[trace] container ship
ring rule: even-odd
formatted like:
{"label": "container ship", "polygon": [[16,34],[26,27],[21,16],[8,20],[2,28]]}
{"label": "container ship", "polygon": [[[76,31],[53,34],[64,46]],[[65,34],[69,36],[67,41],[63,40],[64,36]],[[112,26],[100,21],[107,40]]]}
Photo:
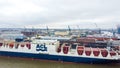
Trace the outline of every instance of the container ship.
{"label": "container ship", "polygon": [[[56,37],[44,37],[40,36],[42,37],[35,37],[31,39],[32,40],[16,38],[14,41],[10,40],[0,40],[0,56],[18,57],[23,58],[31,58],[35,59],[50,60],[66,62],[84,63],[96,64],[111,63],[120,63],[120,45],[118,44],[116,45],[108,42],[111,40],[107,41],[108,39],[103,40],[103,37],[102,39],[100,38],[72,38]],[[114,38],[113,40],[115,40]]]}

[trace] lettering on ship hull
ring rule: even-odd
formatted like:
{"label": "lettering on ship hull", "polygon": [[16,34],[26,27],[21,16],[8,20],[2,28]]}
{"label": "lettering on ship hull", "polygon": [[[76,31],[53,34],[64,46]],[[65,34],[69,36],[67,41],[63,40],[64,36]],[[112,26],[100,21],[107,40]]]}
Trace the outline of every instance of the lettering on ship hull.
{"label": "lettering on ship hull", "polygon": [[36,51],[47,51],[47,46],[46,48],[45,44],[37,44],[36,49]]}

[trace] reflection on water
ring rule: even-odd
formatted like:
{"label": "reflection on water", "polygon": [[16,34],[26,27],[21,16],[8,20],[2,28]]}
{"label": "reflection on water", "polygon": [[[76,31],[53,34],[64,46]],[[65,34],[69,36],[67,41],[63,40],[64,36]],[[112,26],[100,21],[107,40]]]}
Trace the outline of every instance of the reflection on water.
{"label": "reflection on water", "polygon": [[69,63],[57,62],[45,61],[41,60],[37,60],[33,59],[35,60],[29,59],[24,59],[18,58],[4,57],[0,57],[0,68],[120,68],[120,64],[114,64],[110,65],[112,64],[107,65],[109,64],[103,65],[90,64],[86,64],[74,63]]}

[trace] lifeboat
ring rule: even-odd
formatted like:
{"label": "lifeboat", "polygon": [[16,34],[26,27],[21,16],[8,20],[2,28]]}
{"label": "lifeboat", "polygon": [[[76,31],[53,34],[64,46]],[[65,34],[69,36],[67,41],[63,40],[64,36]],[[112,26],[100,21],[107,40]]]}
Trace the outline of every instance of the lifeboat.
{"label": "lifeboat", "polygon": [[19,46],[19,44],[16,44],[15,46],[16,50]]}
{"label": "lifeboat", "polygon": [[14,43],[10,43],[9,46],[11,48],[13,48],[14,47]]}
{"label": "lifeboat", "polygon": [[120,51],[116,52],[119,54],[117,55],[120,55]]}
{"label": "lifeboat", "polygon": [[78,46],[77,49],[78,54],[81,55],[83,54],[84,50],[84,46]]}
{"label": "lifeboat", "polygon": [[85,54],[88,56],[92,55],[91,54],[91,48],[89,47],[85,47]]}
{"label": "lifeboat", "polygon": [[61,53],[61,47],[60,45],[57,49],[58,54],[60,51]]}
{"label": "lifeboat", "polygon": [[69,46],[64,46],[63,48],[63,52],[64,54],[68,54],[69,48]]}
{"label": "lifeboat", "polygon": [[117,51],[115,50],[120,50],[120,47],[118,46],[114,46],[114,50]]}
{"label": "lifeboat", "polygon": [[26,45],[22,44],[21,43],[21,47],[24,47]]}
{"label": "lifeboat", "polygon": [[119,56],[120,54],[120,45],[118,50],[117,52]]}
{"label": "lifeboat", "polygon": [[112,56],[115,56],[116,54],[116,52],[114,51],[110,51],[110,55]]}
{"label": "lifeboat", "polygon": [[109,52],[105,49],[99,49],[101,50],[101,54],[103,57],[107,57],[108,53]]}
{"label": "lifeboat", "polygon": [[99,48],[92,48],[93,52],[94,57],[95,56],[99,56],[100,53]]}
{"label": "lifeboat", "polygon": [[29,43],[27,43],[26,46],[28,49],[31,49],[31,44]]}
{"label": "lifeboat", "polygon": [[5,47],[9,47],[9,44],[8,43],[4,43],[3,47],[4,46]]}
{"label": "lifeboat", "polygon": [[4,45],[2,44],[4,43],[0,43],[0,46]]}

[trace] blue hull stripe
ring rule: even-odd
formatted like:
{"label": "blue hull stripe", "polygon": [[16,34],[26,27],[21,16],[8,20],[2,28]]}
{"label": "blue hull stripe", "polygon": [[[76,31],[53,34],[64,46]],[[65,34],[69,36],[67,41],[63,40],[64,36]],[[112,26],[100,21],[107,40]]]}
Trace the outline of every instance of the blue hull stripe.
{"label": "blue hull stripe", "polygon": [[16,52],[12,52],[0,51],[0,56],[6,56],[17,57],[30,58],[40,59],[49,60],[61,61],[65,62],[63,61],[67,62],[71,62],[82,63],[89,63],[98,64],[101,63],[99,64],[108,63],[119,63],[120,61],[120,60],[111,60],[103,59],[89,58],[81,57],[77,57],[63,56],[54,55],[44,54],[38,54],[26,53]]}

